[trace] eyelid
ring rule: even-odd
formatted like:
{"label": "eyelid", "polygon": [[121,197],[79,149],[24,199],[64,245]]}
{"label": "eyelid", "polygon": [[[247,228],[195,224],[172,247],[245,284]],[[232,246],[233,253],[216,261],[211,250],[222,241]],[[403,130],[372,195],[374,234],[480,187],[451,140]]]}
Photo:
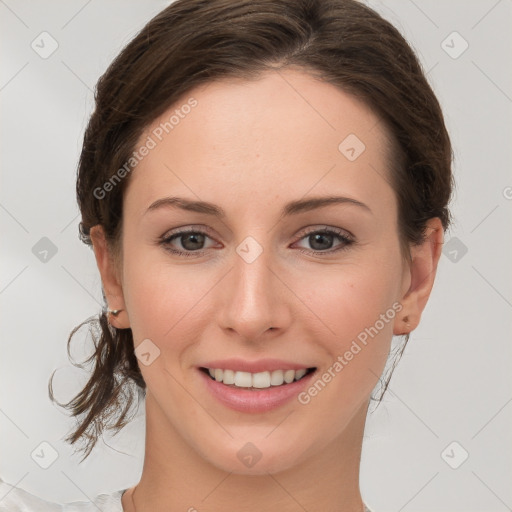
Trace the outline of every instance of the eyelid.
{"label": "eyelid", "polygon": [[340,228],[323,224],[324,225],[315,225],[309,226],[300,231],[300,235],[298,236],[297,241],[311,233],[323,232],[324,231],[334,232],[339,235],[345,236],[345,237],[355,241],[355,236],[349,231],[343,228]]}
{"label": "eyelid", "polygon": [[211,228],[205,225],[186,225],[188,226],[183,226],[172,229],[165,232],[162,236],[158,237],[158,240],[163,240],[167,239],[176,234],[185,234],[189,232],[202,232],[206,234],[212,238],[216,236]]}

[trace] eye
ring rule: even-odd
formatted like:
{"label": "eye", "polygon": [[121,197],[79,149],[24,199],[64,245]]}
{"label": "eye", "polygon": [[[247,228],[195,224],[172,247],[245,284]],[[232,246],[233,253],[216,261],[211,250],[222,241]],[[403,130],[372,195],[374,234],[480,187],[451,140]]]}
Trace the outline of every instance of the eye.
{"label": "eye", "polygon": [[[328,228],[326,227],[320,230],[311,230],[299,239],[299,241],[304,240],[312,247],[308,250],[301,250],[301,252],[316,254],[331,254],[338,251],[346,249],[355,242],[352,238],[348,236],[346,232],[337,228]],[[333,249],[333,243],[337,240],[341,243]]]}
{"label": "eye", "polygon": [[[207,232],[192,228],[178,231],[166,235],[160,239],[160,243],[165,249],[172,253],[187,257],[194,256],[199,256],[203,254],[205,249],[204,245],[207,239],[213,240],[209,237]],[[175,248],[177,244],[179,248]]]}

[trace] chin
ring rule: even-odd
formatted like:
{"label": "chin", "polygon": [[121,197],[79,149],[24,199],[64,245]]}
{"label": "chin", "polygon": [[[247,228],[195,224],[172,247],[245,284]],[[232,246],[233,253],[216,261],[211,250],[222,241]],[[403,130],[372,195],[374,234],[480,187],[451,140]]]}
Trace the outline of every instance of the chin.
{"label": "chin", "polygon": [[217,443],[211,450],[207,448],[207,453],[203,453],[203,457],[220,470],[230,473],[251,476],[273,474],[285,471],[301,463],[306,456],[295,443],[290,442],[290,446],[285,446],[279,441],[270,441],[259,436],[253,441],[243,441],[231,439],[229,443]]}

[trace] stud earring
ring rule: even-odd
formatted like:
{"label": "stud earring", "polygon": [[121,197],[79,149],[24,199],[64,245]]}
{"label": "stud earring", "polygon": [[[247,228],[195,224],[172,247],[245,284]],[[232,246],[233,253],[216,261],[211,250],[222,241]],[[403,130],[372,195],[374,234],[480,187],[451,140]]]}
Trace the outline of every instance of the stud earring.
{"label": "stud earring", "polygon": [[123,311],[122,309],[114,310],[108,309],[107,312],[108,315],[112,315],[112,316],[116,317]]}

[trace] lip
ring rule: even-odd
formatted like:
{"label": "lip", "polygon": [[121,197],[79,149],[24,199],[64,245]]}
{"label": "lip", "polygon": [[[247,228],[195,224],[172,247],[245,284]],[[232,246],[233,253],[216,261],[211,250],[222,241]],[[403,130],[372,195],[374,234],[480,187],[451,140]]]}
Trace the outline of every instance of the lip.
{"label": "lip", "polygon": [[302,379],[293,382],[289,384],[258,390],[253,390],[228,386],[211,378],[207,373],[202,370],[198,369],[199,374],[203,380],[208,391],[216,400],[225,406],[236,411],[248,413],[265,413],[281,407],[294,398],[309,385],[316,374],[317,370],[305,375]]}
{"label": "lip", "polygon": [[211,361],[198,365],[199,368],[228,369],[235,371],[242,371],[252,373],[257,373],[265,371],[286,370],[296,370],[312,368],[315,365],[299,364],[277,359],[262,359],[255,361],[250,361],[237,358]]}

